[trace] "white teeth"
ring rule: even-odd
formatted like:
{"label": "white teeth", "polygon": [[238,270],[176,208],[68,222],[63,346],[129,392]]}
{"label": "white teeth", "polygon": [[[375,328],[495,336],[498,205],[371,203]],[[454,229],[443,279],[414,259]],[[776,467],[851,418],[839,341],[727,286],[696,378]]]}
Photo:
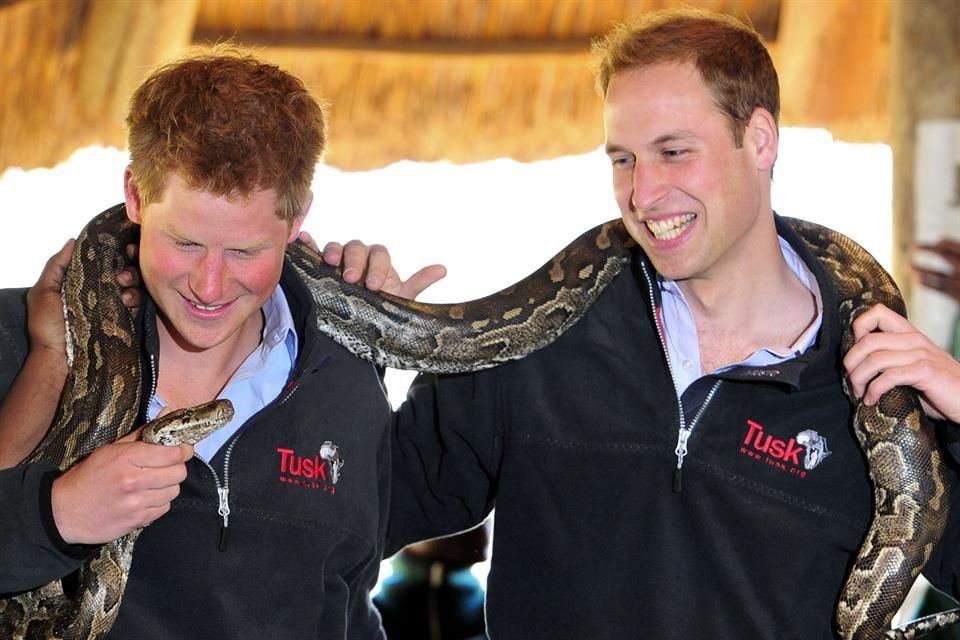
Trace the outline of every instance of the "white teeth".
{"label": "white teeth", "polygon": [[646,221],[645,224],[652,234],[659,240],[669,240],[675,238],[680,235],[690,221],[694,219],[695,215],[691,213],[687,213],[667,219]]}
{"label": "white teeth", "polygon": [[204,311],[214,311],[222,307],[222,305],[214,305],[210,306],[204,305],[194,302],[190,303],[197,308]]}

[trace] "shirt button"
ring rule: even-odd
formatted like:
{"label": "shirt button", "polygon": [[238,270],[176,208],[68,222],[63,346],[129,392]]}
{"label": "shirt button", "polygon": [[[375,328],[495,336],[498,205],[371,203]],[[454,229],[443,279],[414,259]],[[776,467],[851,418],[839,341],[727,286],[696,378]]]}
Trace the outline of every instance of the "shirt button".
{"label": "shirt button", "polygon": [[683,360],[682,363],[682,367],[687,370],[691,370],[693,367],[693,363],[689,360]]}

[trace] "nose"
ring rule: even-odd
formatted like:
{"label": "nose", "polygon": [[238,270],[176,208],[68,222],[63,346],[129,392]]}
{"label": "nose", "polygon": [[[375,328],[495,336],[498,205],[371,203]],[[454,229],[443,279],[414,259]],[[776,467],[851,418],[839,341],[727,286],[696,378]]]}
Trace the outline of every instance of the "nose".
{"label": "nose", "polygon": [[223,257],[214,251],[207,251],[197,262],[191,273],[189,283],[191,291],[196,297],[196,301],[202,304],[211,304],[222,302],[221,296],[225,288],[226,268]]}
{"label": "nose", "polygon": [[642,163],[638,161],[634,164],[632,180],[632,189],[630,202],[634,210],[641,211],[653,209],[659,201],[663,199],[669,191],[669,186],[660,168],[654,163]]}

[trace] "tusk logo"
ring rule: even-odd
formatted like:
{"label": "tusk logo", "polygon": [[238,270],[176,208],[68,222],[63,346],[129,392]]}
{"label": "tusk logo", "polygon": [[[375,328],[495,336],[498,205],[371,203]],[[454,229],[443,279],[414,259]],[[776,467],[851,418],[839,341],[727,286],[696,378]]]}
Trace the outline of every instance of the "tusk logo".
{"label": "tusk logo", "polygon": [[805,447],[806,451],[804,457],[803,465],[805,469],[811,470],[818,466],[822,461],[832,453],[828,449],[826,439],[813,430],[805,430],[796,435],[796,441]]}
{"label": "tusk logo", "polygon": [[336,494],[336,485],[341,478],[341,470],[345,464],[340,452],[340,447],[331,441],[326,441],[321,444],[318,453],[311,456],[302,456],[297,454],[294,449],[281,447],[276,450],[279,455],[279,478],[282,483],[310,489],[320,490],[331,495]]}
{"label": "tusk logo", "polygon": [[319,452],[321,458],[328,463],[331,473],[331,481],[334,485],[338,482],[341,469],[344,463],[343,459],[340,455],[340,447],[329,441],[325,441],[321,446]]}
{"label": "tusk logo", "polygon": [[[830,455],[826,439],[814,430],[805,430],[790,438],[785,440],[768,433],[760,423],[748,419],[746,435],[740,448],[742,454],[780,470],[788,472],[801,478],[805,478],[808,471],[812,471]],[[802,463],[799,454],[803,454]]]}

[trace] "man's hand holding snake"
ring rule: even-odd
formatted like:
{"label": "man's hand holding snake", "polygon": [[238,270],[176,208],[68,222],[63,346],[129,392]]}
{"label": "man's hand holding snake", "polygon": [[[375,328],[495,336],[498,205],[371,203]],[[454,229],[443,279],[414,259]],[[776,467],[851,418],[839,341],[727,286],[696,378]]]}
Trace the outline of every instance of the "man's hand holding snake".
{"label": "man's hand holding snake", "polygon": [[193,456],[193,447],[185,444],[171,447],[139,441],[139,429],[111,444],[102,446],[64,472],[53,484],[51,499],[55,523],[64,541],[73,544],[98,544],[112,541],[140,527],[148,525],[168,511],[172,500],[179,494],[179,485],[187,476],[186,462]]}
{"label": "man's hand holding snake", "polygon": [[955,422],[960,421],[960,363],[924,335],[905,318],[882,305],[877,305],[858,317],[853,326],[856,341],[842,362],[849,373],[854,394],[869,405],[874,405],[885,392],[896,386],[910,386],[918,391],[927,414],[935,418],[946,418]]}

